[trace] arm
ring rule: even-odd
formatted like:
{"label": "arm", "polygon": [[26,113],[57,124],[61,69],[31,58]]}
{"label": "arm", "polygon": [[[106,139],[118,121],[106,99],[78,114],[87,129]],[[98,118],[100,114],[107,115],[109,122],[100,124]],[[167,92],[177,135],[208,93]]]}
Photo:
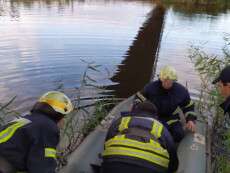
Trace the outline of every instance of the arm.
{"label": "arm", "polygon": [[168,128],[164,128],[162,134],[160,138],[159,138],[162,143],[163,143],[166,150],[168,151],[169,155],[169,160],[168,173],[170,173],[175,172],[178,168],[179,161],[178,159],[177,152],[175,144],[171,135],[167,129]]}
{"label": "arm", "polygon": [[55,173],[56,165],[57,167],[56,160],[56,147],[59,141],[59,135],[58,131],[53,130],[52,128],[50,129],[47,127],[43,127],[43,129],[38,129],[34,136],[34,139],[30,147],[27,160],[27,164],[28,172],[31,173]]}
{"label": "arm", "polygon": [[137,103],[144,102],[146,99],[145,95],[144,90],[140,90],[142,91],[138,91],[135,95],[134,100],[134,104]]}
{"label": "arm", "polygon": [[190,96],[187,90],[186,90],[184,98],[180,106],[186,118],[186,122],[190,121],[194,121],[195,122],[197,118],[196,115],[195,111],[194,110],[194,103],[190,98]]}
{"label": "arm", "polygon": [[190,96],[187,90],[186,89],[185,96],[185,97],[181,105],[180,106],[185,116],[186,120],[186,128],[192,132],[195,132],[195,124],[196,118],[197,120],[196,114],[194,110],[194,103],[190,98]]}
{"label": "arm", "polygon": [[146,85],[145,86],[142,90],[141,90],[135,94],[133,105],[134,103],[134,105],[139,103],[142,102],[143,102],[150,99],[149,96],[149,91],[152,90],[152,85],[154,84],[150,83]]}

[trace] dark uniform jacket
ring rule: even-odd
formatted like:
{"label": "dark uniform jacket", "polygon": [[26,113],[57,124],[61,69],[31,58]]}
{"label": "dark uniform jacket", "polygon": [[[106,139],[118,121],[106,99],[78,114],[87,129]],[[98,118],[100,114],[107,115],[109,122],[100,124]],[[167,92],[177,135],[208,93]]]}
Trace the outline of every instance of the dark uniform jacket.
{"label": "dark uniform jacket", "polygon": [[176,82],[174,82],[172,87],[171,88],[167,90],[162,87],[162,84],[160,80],[158,80],[150,83],[146,85],[142,91],[140,92],[145,98],[149,100],[156,105],[157,109],[158,107],[159,119],[162,121],[168,121],[174,119],[179,119],[178,108],[177,110],[178,106],[183,112],[186,117],[186,121],[192,120],[196,120],[196,116],[194,112],[194,104],[190,98],[188,91],[185,87],[180,84]]}
{"label": "dark uniform jacket", "polygon": [[219,106],[224,110],[224,114],[228,114],[230,118],[230,97],[229,97]]}
{"label": "dark uniform jacket", "polygon": [[4,126],[0,130],[0,156],[5,159],[18,171],[26,171],[30,173],[54,173],[56,166],[56,147],[59,141],[59,130],[55,121],[51,119],[47,116],[39,113],[33,113],[30,115],[28,115],[13,122],[11,122]]}
{"label": "dark uniform jacket", "polygon": [[[128,143],[130,139],[144,143],[144,144],[149,143],[150,139],[154,141],[159,144],[163,149],[167,151],[169,158],[168,157],[169,162],[167,168],[163,167],[143,159],[132,157],[130,157],[130,153],[128,149],[128,157],[124,153],[121,155],[106,155],[103,157],[104,163],[109,162],[121,162],[125,163],[138,165],[142,167],[148,168],[153,170],[153,172],[166,172],[170,173],[176,171],[178,167],[178,158],[175,145],[173,140],[170,134],[166,128],[164,128],[162,124],[158,121],[156,119],[143,117],[143,113],[142,115],[134,113],[125,113],[118,119],[113,122],[108,131],[105,144],[105,151],[110,147],[106,148],[106,142],[112,142],[111,140],[115,139],[121,135],[125,135]],[[156,122],[161,126],[162,125],[162,134],[158,137],[150,135],[147,133],[153,127]],[[121,122],[124,117],[131,117],[130,122],[126,122],[127,129],[120,131],[121,126]],[[154,151],[149,151],[147,147],[142,150],[144,151],[156,153],[157,147],[154,150],[154,146],[152,149]],[[117,147],[124,145],[122,144],[113,144],[112,147]],[[148,117],[153,117],[153,115],[144,114]],[[134,144],[131,148],[130,146],[131,150],[136,148]],[[165,158],[162,154],[157,155],[164,158]],[[143,128],[146,132],[143,134]],[[115,148],[115,152],[117,151]]]}

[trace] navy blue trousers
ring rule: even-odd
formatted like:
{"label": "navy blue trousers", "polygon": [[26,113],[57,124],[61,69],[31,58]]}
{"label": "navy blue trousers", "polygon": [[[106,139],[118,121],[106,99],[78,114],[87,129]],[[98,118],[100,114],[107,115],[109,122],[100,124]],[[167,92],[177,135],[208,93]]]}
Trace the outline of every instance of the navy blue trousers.
{"label": "navy blue trousers", "polygon": [[118,162],[114,162],[108,163],[108,162],[106,163],[102,163],[101,170],[101,172],[99,173],[167,173],[165,172],[158,172],[157,170],[157,172],[152,169],[150,169],[136,165],[132,164]]}
{"label": "navy blue trousers", "polygon": [[170,125],[169,125],[165,122],[164,121],[162,122],[167,129],[168,129],[174,140],[174,142],[178,143],[184,138],[185,134],[185,132],[182,125],[180,121],[174,123]]}
{"label": "navy blue trousers", "polygon": [[176,122],[170,125],[169,126],[168,130],[169,130],[175,142],[179,143],[184,137],[185,136],[185,132],[181,123],[182,122],[177,121],[179,122]]}

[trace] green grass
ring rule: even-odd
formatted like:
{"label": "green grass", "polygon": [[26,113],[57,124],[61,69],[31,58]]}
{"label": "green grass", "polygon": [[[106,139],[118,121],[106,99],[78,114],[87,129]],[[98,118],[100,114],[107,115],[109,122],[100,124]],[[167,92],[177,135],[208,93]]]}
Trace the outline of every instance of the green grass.
{"label": "green grass", "polygon": [[212,134],[212,165],[214,173],[229,173],[230,167],[230,120],[227,116],[223,114],[223,110],[220,109],[219,104],[224,100],[218,91],[217,87],[210,83],[217,75],[226,65],[230,64],[230,35],[226,35],[225,39],[226,43],[222,50],[223,50],[223,57],[219,57],[214,55],[209,55],[205,52],[199,47],[192,46],[190,50],[189,57],[194,64],[195,68],[199,74],[201,80],[201,84],[200,101],[198,105],[199,110],[203,115],[208,113],[214,115],[213,121]]}
{"label": "green grass", "polygon": [[[63,129],[61,129],[61,139],[60,143],[58,147],[58,165],[57,170],[59,170],[66,165],[68,160],[68,156],[75,150],[76,150],[81,143],[88,134],[96,128],[105,117],[113,106],[116,104],[116,101],[110,97],[111,98],[106,98],[106,96],[101,98],[97,98],[94,94],[100,94],[99,91],[101,92],[103,89],[103,87],[98,86],[98,81],[90,76],[95,73],[100,73],[101,66],[96,64],[93,62],[89,62],[82,60],[86,64],[86,68],[83,73],[79,87],[74,95],[73,102],[75,108],[74,111],[65,118],[65,124]],[[92,92],[92,95],[88,97],[87,101],[89,101],[89,106],[84,102],[84,98],[81,97],[90,93],[85,94],[87,91],[98,91],[98,93]],[[64,91],[64,84],[57,88]]]}
{"label": "green grass", "polygon": [[87,121],[84,126],[82,130],[82,134],[85,136],[86,136],[98,126],[102,120],[106,117],[113,106],[114,106],[115,102],[111,101],[110,102],[104,101],[98,101],[95,106],[95,110],[93,114]]}

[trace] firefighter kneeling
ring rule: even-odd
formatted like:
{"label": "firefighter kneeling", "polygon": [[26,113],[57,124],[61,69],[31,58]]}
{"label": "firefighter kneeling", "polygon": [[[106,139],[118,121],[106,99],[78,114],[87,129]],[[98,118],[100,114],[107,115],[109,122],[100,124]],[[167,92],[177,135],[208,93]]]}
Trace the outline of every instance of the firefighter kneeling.
{"label": "firefighter kneeling", "polygon": [[51,91],[43,95],[34,106],[31,112],[31,114],[15,120],[11,122],[0,128],[0,173],[13,173],[18,172],[25,171],[29,173],[55,173],[56,163],[56,147],[59,141],[59,129],[63,124],[63,120],[64,116],[71,112],[74,109],[70,100],[67,96],[60,92],[55,91]]}
{"label": "firefighter kneeling", "polygon": [[135,106],[131,112],[123,113],[120,118],[114,121],[109,129],[106,139],[105,144],[105,149],[102,155],[103,157],[103,161],[101,171],[103,173],[122,173],[126,172],[139,173],[141,172],[146,173],[171,173],[177,170],[178,166],[178,159],[174,142],[170,134],[166,128],[157,120],[157,116],[156,107],[151,103],[146,101]]}

